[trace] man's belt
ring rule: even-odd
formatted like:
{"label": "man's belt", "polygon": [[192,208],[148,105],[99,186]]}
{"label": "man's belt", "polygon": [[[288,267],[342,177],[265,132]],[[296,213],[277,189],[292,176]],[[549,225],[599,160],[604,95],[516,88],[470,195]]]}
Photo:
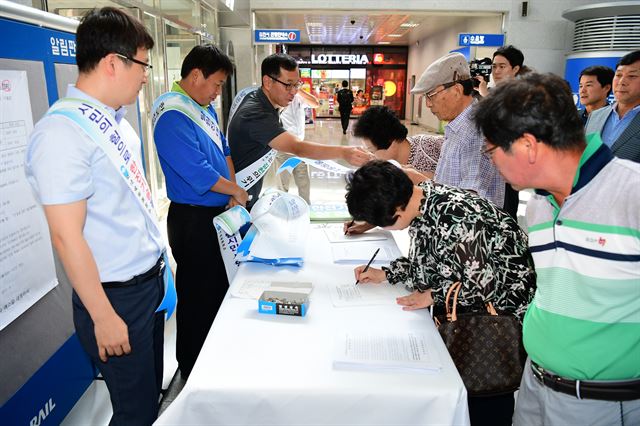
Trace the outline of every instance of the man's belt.
{"label": "man's belt", "polygon": [[554,374],[547,371],[531,360],[531,367],[534,377],[542,384],[555,391],[567,394],[575,397],[579,399],[589,399],[611,401],[627,401],[640,399],[640,379],[636,379],[619,381],[586,381],[567,379]]}
{"label": "man's belt", "polygon": [[153,266],[147,271],[130,279],[130,280],[122,282],[103,282],[102,284],[103,288],[120,288],[133,286],[138,284],[143,283],[155,276],[160,276],[161,271],[164,266],[164,260],[162,255],[160,257],[154,266]]}

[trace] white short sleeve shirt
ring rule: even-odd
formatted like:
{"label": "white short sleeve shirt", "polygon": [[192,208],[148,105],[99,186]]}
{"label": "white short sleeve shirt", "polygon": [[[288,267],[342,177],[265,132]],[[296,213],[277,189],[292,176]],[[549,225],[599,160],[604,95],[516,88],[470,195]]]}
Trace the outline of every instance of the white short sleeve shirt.
{"label": "white short sleeve shirt", "polygon": [[[88,203],[83,234],[96,260],[101,282],[125,281],[150,269],[157,261],[165,247],[161,233],[146,216],[132,192],[101,148],[72,120],[60,115],[46,116],[37,123],[31,136],[27,150],[25,165],[26,176],[38,200],[44,205],[68,204],[84,200]],[[121,134],[132,152],[140,158],[140,141],[134,130],[123,117],[123,108],[117,111],[104,105],[73,86],[69,86],[67,97],[83,99],[101,105],[111,113],[120,126]]]}

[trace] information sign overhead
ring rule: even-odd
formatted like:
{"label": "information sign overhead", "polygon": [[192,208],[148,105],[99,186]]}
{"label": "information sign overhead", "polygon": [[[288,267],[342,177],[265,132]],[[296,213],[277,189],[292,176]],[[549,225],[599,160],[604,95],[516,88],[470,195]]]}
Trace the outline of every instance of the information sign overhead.
{"label": "information sign overhead", "polygon": [[278,29],[256,29],[255,32],[255,43],[298,43],[301,41],[300,30]]}
{"label": "information sign overhead", "polygon": [[504,45],[504,34],[485,34],[466,33],[462,34],[459,34],[459,39],[458,46],[474,46],[495,47],[499,47]]}

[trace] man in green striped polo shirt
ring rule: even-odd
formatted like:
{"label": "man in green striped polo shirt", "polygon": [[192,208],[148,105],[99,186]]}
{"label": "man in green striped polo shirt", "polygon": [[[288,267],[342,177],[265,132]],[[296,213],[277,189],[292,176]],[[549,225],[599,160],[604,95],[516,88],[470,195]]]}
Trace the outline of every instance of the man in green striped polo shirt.
{"label": "man in green striped polo shirt", "polygon": [[640,423],[640,164],[616,158],[595,133],[586,137],[567,83],[557,76],[535,74],[497,87],[475,110],[475,122],[486,138],[485,154],[490,156],[504,178],[516,189],[534,188],[535,192],[527,207],[529,242],[537,273],[537,291],[523,322],[523,339],[529,358],[523,377],[514,415],[514,425],[627,425]]}

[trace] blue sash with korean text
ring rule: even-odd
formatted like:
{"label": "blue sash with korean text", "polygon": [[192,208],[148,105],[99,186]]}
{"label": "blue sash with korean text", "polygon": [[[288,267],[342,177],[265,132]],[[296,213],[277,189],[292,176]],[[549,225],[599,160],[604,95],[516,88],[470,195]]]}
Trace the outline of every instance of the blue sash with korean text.
{"label": "blue sash with korean text", "polygon": [[271,149],[263,156],[243,169],[236,172],[236,183],[243,189],[247,190],[253,186],[262,179],[270,167],[276,156],[278,151]]}
{"label": "blue sash with korean text", "polygon": [[[149,186],[144,175],[144,168],[132,153],[122,137],[120,127],[113,117],[104,107],[82,99],[64,98],[57,101],[48,111],[46,115],[62,115],[72,120],[100,147],[109,159],[129,188],[149,221],[161,233],[157,219]],[[165,272],[164,276],[165,288],[164,296],[156,312],[167,310],[167,320],[172,314],[176,306],[177,298],[175,287],[166,252],[163,253],[165,264]]]}
{"label": "blue sash with korean text", "polygon": [[154,129],[159,118],[166,112],[172,110],[180,112],[190,119],[206,133],[220,150],[224,155],[224,148],[222,142],[221,134],[216,120],[209,111],[203,108],[188,96],[178,92],[167,92],[159,97],[154,103],[152,109],[152,126]]}

